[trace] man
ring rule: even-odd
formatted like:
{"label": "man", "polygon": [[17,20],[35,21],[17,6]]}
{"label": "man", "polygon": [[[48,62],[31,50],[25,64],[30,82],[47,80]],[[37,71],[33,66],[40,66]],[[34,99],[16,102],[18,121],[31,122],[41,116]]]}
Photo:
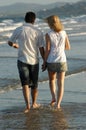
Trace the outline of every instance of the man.
{"label": "man", "polygon": [[30,87],[31,89],[32,105],[33,108],[37,108],[38,107],[38,103],[37,105],[36,101],[38,93],[37,87],[38,85],[38,79],[39,65],[39,61],[38,52],[39,50],[42,57],[43,59],[44,53],[44,42],[43,35],[41,31],[34,27],[34,23],[36,18],[36,16],[34,12],[27,12],[25,16],[25,24],[24,22],[23,26],[19,27],[16,29],[11,37],[8,42],[9,46],[11,46],[15,48],[18,48],[18,59],[17,64],[20,78],[23,90],[23,93],[26,105],[25,113],[29,112],[30,108]]}

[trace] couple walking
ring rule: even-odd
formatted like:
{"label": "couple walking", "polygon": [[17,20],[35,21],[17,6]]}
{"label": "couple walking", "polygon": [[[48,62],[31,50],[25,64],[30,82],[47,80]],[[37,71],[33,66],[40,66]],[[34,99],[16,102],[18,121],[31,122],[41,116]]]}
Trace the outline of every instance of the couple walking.
{"label": "couple walking", "polygon": [[[44,37],[42,32],[35,27],[34,26],[36,16],[34,12],[27,12],[25,16],[25,22],[22,26],[17,28],[13,33],[8,42],[9,46],[11,46],[15,48],[18,48],[18,56],[17,65],[20,79],[23,91],[24,99],[25,99],[26,107],[24,111],[25,113],[29,112],[31,106],[33,108],[38,108],[39,106],[36,101],[37,100],[38,90],[38,83],[39,63],[39,57],[38,52],[40,51],[41,56],[43,60],[42,71],[45,71],[46,69],[47,68],[49,76],[49,84],[52,98],[50,104],[53,105],[56,103],[56,107],[58,110],[61,106],[60,105],[63,97],[64,89],[64,85],[65,73],[67,70],[67,62],[65,53],[65,49],[69,50],[70,49],[70,45],[67,34],[66,33],[64,30],[63,25],[62,25],[58,16],[53,15],[46,18],[46,22],[47,22],[50,28],[49,32],[45,35],[46,47],[45,46],[44,41]],[[56,96],[56,87],[55,83],[56,81],[56,77],[57,79],[58,88],[57,99]],[[32,100],[32,104],[30,107],[30,93],[31,95]]]}

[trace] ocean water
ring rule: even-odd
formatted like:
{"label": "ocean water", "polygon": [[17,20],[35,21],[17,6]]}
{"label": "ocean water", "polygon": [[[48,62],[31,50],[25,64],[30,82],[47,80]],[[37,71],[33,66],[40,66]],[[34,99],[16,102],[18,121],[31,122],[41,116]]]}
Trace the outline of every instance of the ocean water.
{"label": "ocean water", "polygon": [[[0,93],[7,91],[11,90],[9,89],[14,89],[20,86],[18,85],[19,81],[19,78],[16,64],[17,58],[17,49],[12,48],[8,46],[7,42],[12,33],[15,28],[20,26],[23,24],[24,20],[19,18],[16,22],[15,19],[7,19],[3,18],[5,19],[0,19]],[[82,16],[73,17],[61,19],[62,22],[69,37],[70,42],[71,46],[71,50],[70,51],[66,51],[66,53],[68,61],[69,71],[66,73],[70,74],[74,74],[73,73],[82,71],[86,70],[86,15],[82,15]],[[35,24],[36,27],[40,29],[41,29],[45,36],[46,31],[47,32],[49,28],[47,24],[41,19],[38,19],[37,17]],[[40,57],[40,66],[39,81],[44,81],[48,79],[47,72],[43,72],[41,71],[41,67],[42,61]]]}
{"label": "ocean water", "polygon": [[[43,72],[41,70],[42,60],[40,56],[40,62],[39,83],[39,87],[40,85],[39,91],[38,102],[44,104],[44,107],[40,109],[33,112],[33,110],[32,109],[28,116],[21,113],[21,109],[22,109],[24,105],[24,101],[22,96],[20,80],[19,79],[17,67],[16,63],[17,61],[17,49],[12,48],[8,46],[7,42],[12,33],[15,28],[21,26],[23,23],[23,19],[19,18],[18,20],[13,19],[1,19],[0,17],[0,97],[1,95],[0,102],[0,111],[0,124],[0,129],[3,130],[14,130],[14,129],[18,130],[22,129],[23,130],[29,130],[27,129],[34,130],[82,130],[86,130],[86,120],[85,122],[86,116],[86,89],[85,85],[86,73],[86,15],[82,15],[82,16],[73,17],[61,19],[65,27],[65,29],[69,37],[70,42],[71,46],[71,50],[67,51],[66,52],[68,63],[68,67],[69,69],[66,76],[65,89],[65,93],[62,104],[63,104],[63,111],[61,112],[56,112],[52,109],[50,109],[47,105],[51,99],[48,84],[48,76],[47,71]],[[35,24],[35,26],[43,31],[44,35],[48,30],[49,28],[47,24],[42,20],[37,18]],[[80,86],[80,85],[76,87],[76,83],[78,84],[82,84],[82,86]],[[79,79],[82,75],[82,80],[80,81]],[[33,118],[36,117],[38,118]]]}

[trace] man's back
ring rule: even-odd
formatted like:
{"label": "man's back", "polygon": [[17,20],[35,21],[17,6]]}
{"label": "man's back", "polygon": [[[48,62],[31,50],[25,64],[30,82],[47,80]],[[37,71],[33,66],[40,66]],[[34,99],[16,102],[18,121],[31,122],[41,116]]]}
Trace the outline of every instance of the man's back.
{"label": "man's back", "polygon": [[36,28],[31,24],[30,23],[26,23],[21,27],[17,28],[14,33],[10,40],[13,42],[16,42],[17,41],[19,45],[18,58],[18,60],[22,61],[22,62],[30,64],[34,64],[38,63],[38,48],[42,47],[44,43],[43,36],[42,32]]}
{"label": "man's back", "polygon": [[18,58],[17,65],[20,79],[23,91],[23,95],[25,100],[26,107],[24,111],[24,113],[28,113],[30,109],[30,96],[31,94],[32,102],[32,107],[35,108],[39,107],[39,106],[36,102],[38,94],[38,88],[37,90],[38,84],[38,77],[39,71],[38,54],[38,47],[39,49],[39,50],[43,60],[44,60],[44,43],[43,36],[42,32],[37,29],[34,27],[34,23],[36,18],[36,16],[34,12],[27,12],[25,16],[25,24],[21,27],[17,28],[12,35],[8,42],[8,45],[12,47],[20,49],[18,51]]}

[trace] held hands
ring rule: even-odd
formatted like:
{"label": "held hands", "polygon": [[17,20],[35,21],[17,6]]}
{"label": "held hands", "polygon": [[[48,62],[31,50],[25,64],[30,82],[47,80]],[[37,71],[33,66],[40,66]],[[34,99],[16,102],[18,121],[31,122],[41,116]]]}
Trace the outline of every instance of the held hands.
{"label": "held hands", "polygon": [[42,72],[46,70],[47,66],[47,65],[45,61],[42,65]]}

